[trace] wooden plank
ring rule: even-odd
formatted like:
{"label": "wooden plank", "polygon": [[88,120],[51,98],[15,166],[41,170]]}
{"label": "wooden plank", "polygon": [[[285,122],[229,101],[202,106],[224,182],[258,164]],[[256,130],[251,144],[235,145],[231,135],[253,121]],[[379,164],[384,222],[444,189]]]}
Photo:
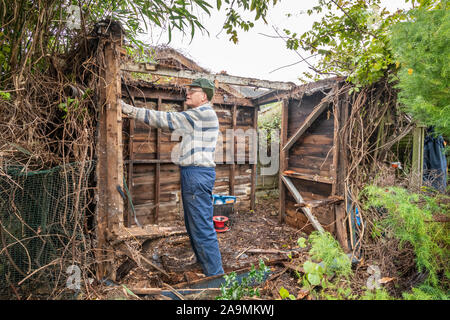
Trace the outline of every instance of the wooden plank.
{"label": "wooden plank", "polygon": [[158,159],[146,159],[148,160],[140,159],[136,159],[132,161],[130,160],[126,160],[125,163],[127,163],[127,164],[132,162],[134,164],[153,164],[160,163],[158,164],[165,163],[163,164],[174,163],[170,160]]}
{"label": "wooden plank", "polygon": [[328,106],[329,101],[331,93],[330,94],[330,95],[325,96],[321,101],[314,109],[306,119],[295,133],[283,147],[282,150],[285,151],[289,150],[291,147],[300,137],[312,124],[322,113]]}
{"label": "wooden plank", "polygon": [[[297,203],[301,203],[305,201],[303,199],[302,197],[290,179],[290,178],[280,175],[283,182],[286,186],[295,199]],[[302,207],[301,209],[305,214],[310,222],[311,222],[315,229],[321,233],[325,232],[324,231],[323,227],[321,225],[308,207]]]}
{"label": "wooden plank", "polygon": [[99,86],[100,123],[99,130],[99,138],[97,148],[99,157],[98,160],[99,177],[97,186],[98,190],[98,205],[99,209],[97,217],[97,247],[96,253],[98,254],[97,277],[100,279],[104,277],[111,277],[114,281],[114,273],[112,269],[111,261],[113,261],[113,252],[108,249],[108,241],[110,237],[118,234],[123,225],[124,204],[123,199],[117,189],[120,188],[123,190],[123,167],[122,132],[122,114],[120,105],[117,100],[121,95],[121,79],[118,59],[120,55],[119,50],[122,40],[121,36],[105,43],[103,55],[104,60],[101,62],[101,66]]}
{"label": "wooden plank", "polygon": [[216,93],[213,98],[211,102],[214,104],[223,105],[234,106],[232,105],[236,104],[240,106],[251,107],[255,107],[254,103],[248,98],[239,98],[230,96],[224,97],[225,96],[219,93]]}
{"label": "wooden plank", "polygon": [[[106,95],[104,86],[102,86],[100,81],[99,88],[99,127],[97,139],[97,149],[96,147],[97,157],[96,167],[97,181],[96,194],[98,201],[96,207],[96,220],[97,225],[96,229],[97,247],[94,253],[97,261],[106,261],[106,254],[104,250],[106,246],[106,240],[108,236],[107,232],[108,228],[107,201],[106,191],[107,177],[107,168],[104,164],[106,160],[106,122],[104,102],[102,98]],[[96,275],[98,280],[102,279],[109,271],[106,264],[100,262],[97,266]]]}
{"label": "wooden plank", "polygon": [[106,186],[108,201],[108,228],[114,233],[123,226],[123,210],[124,206],[123,199],[117,189],[119,185],[123,190],[123,163],[122,140],[122,114],[120,105],[117,98],[121,96],[121,80],[118,60],[117,47],[116,43],[110,43],[105,49],[105,57],[107,68],[105,71],[106,89],[106,135],[106,144],[107,186]]}
{"label": "wooden plank", "polygon": [[[212,297],[219,296],[221,292],[221,288],[209,288],[195,289],[191,289],[187,288],[189,289],[179,289],[178,291],[182,294],[186,296],[195,294],[197,295],[204,294]],[[174,291],[169,290],[165,290],[160,288],[143,288],[131,287],[129,290],[138,295],[166,295]]]}
{"label": "wooden plank", "polygon": [[185,96],[181,90],[176,91],[172,89],[168,88],[168,90],[162,90],[157,87],[154,88],[142,87],[134,85],[129,85],[129,89],[131,94],[135,99],[137,104],[140,100],[150,102],[149,99],[154,101],[160,98],[166,101],[181,102],[185,100]]}
{"label": "wooden plank", "polygon": [[[231,146],[230,144],[231,150],[231,154],[233,158],[233,162],[230,166],[229,187],[229,194],[234,196],[235,192],[235,173],[236,169],[235,158],[235,145],[236,141],[234,133],[235,127],[236,129],[237,113],[237,106],[238,105],[234,104],[232,110],[232,123]],[[225,144],[224,147],[226,148]]]}
{"label": "wooden plank", "polygon": [[337,196],[332,196],[326,199],[316,200],[305,201],[300,203],[295,204],[295,207],[306,207],[313,208],[323,206],[325,206],[337,203],[341,203],[344,199],[343,197]]}
{"label": "wooden plank", "polygon": [[[349,98],[347,92],[343,95],[338,97],[339,101],[335,107],[335,145],[336,151],[335,155],[336,159],[333,164],[336,169],[334,176],[335,180],[332,190],[332,196],[342,196],[346,197],[345,179],[347,172],[347,163],[346,150],[344,149],[345,143],[341,139],[341,131],[348,118],[349,106]],[[334,207],[336,223],[336,233],[337,239],[345,252],[349,252],[350,250],[348,242],[348,237],[346,225],[347,211],[346,201],[339,203]]]}
{"label": "wooden plank", "polygon": [[285,170],[287,171],[283,171],[283,175],[289,177],[298,179],[302,179],[311,181],[325,183],[329,184],[333,184],[335,180],[331,177],[322,176],[318,175],[314,175],[303,173],[297,172],[290,170]]}
{"label": "wooden plank", "polygon": [[[337,178],[337,173],[340,147],[339,146],[339,132],[340,126],[339,122],[340,118],[340,110],[341,106],[339,102],[335,103],[333,103],[334,125],[333,136],[333,151],[332,166],[330,167],[330,171],[334,182],[336,182]],[[332,188],[332,195],[336,194],[336,187],[337,183],[333,183]]]}
{"label": "wooden plank", "polygon": [[255,104],[260,106],[263,105],[279,101],[281,101],[284,99],[288,99],[289,97],[290,92],[289,91],[277,90],[273,90],[263,95],[252,99]]}
{"label": "wooden plank", "polygon": [[[287,169],[287,162],[286,151],[280,150],[280,154],[279,165],[280,166],[279,173],[279,222],[282,223],[284,222],[285,210],[286,192],[286,188],[282,180],[282,175],[281,173]],[[287,137],[288,112],[289,99],[284,99],[282,105],[281,122],[280,145],[282,146],[286,143]]]}
{"label": "wooden plank", "polygon": [[142,73],[146,73],[164,76],[187,79],[205,78],[213,82],[217,81],[224,84],[235,85],[248,86],[260,88],[266,88],[280,90],[291,90],[297,86],[293,83],[275,81],[263,80],[252,78],[241,77],[223,74],[213,74],[188,70],[177,70],[164,67],[160,65],[126,62],[121,65],[121,69],[125,71]]}
{"label": "wooden plank", "polygon": [[411,172],[412,172],[411,183],[415,188],[419,188],[422,186],[423,174],[423,166],[424,144],[424,140],[425,126],[416,126],[413,131],[413,150]]}
{"label": "wooden plank", "polygon": [[333,159],[332,150],[330,147],[330,152],[324,157],[320,157],[310,156],[306,154],[300,155],[296,154],[294,155],[290,153],[289,162],[289,166],[297,167],[325,172],[329,172],[329,176],[332,176],[332,171]]}
{"label": "wooden plank", "polygon": [[[251,175],[251,210],[255,210],[256,206],[256,186],[257,170],[258,140],[258,136],[256,136],[256,138],[253,142],[249,142],[254,144],[253,149],[254,155],[248,155],[252,158],[253,164],[251,164],[252,168]],[[259,107],[253,109],[254,114],[253,117],[253,127],[256,131],[257,130],[258,126],[258,113]]]}
{"label": "wooden plank", "polygon": [[[159,210],[160,206],[160,171],[161,173],[160,163],[156,163],[155,174],[155,201],[154,216],[154,220],[155,224],[158,224]],[[157,128],[156,129],[156,158],[159,159],[161,158],[161,129]],[[162,101],[161,97],[158,98],[157,107],[157,111],[161,110]]]}
{"label": "wooden plank", "polygon": [[[134,152],[132,151],[133,147],[134,132],[135,124],[135,119],[130,119],[129,126],[130,124],[129,133],[129,152],[128,173],[128,186],[129,194],[132,195],[133,186],[133,182]],[[126,221],[124,221],[124,225],[127,227],[131,227],[132,216],[131,218],[132,212],[132,208],[129,200],[128,202],[128,208],[126,217]]]}

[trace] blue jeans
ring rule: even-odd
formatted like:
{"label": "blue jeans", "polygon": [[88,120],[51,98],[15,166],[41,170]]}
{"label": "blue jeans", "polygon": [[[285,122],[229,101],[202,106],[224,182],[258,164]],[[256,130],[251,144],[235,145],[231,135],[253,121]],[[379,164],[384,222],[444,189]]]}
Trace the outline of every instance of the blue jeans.
{"label": "blue jeans", "polygon": [[191,244],[197,260],[201,265],[206,276],[218,275],[224,273],[217,237],[213,222],[213,215],[212,192],[215,180],[215,168],[205,167],[185,166],[180,168],[182,197],[184,212],[185,226],[190,239]]}

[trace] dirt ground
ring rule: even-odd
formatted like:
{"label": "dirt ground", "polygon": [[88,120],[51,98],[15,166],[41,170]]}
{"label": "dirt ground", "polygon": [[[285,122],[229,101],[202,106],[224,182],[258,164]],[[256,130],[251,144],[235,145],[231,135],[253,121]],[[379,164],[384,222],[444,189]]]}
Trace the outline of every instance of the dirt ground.
{"label": "dirt ground", "polygon": [[[289,250],[298,250],[297,239],[301,236],[306,236],[302,232],[285,224],[280,225],[278,221],[278,199],[264,197],[258,199],[256,211],[236,211],[230,217],[228,232],[218,233],[218,239],[225,273],[252,267],[258,267],[259,259],[263,259],[266,265],[270,267],[271,273],[269,277],[260,288],[261,295],[259,299],[279,299],[279,290],[282,286],[295,296],[301,293],[294,272],[285,265],[294,257],[297,265],[302,259],[302,252],[296,251],[288,257]],[[179,286],[183,283],[187,284],[205,278],[200,265],[196,261],[187,234],[159,239],[153,241],[145,256],[159,267],[166,271],[168,275],[163,274],[153,269],[152,271],[138,266],[132,269],[120,282],[130,288],[167,288],[167,286]]]}

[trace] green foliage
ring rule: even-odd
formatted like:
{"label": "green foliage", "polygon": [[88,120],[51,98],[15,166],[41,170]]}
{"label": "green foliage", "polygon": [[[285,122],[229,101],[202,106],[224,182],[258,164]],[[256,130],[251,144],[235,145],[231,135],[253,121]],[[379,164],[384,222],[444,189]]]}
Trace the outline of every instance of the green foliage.
{"label": "green foliage", "polygon": [[328,232],[320,233],[316,231],[310,235],[309,240],[312,246],[310,252],[312,259],[322,262],[325,271],[329,276],[333,273],[340,277],[348,277],[352,273],[351,266],[351,262],[348,256],[343,251],[336,239]]}
{"label": "green foliage", "polygon": [[385,230],[387,235],[391,235],[400,240],[400,246],[407,242],[411,244],[414,250],[416,257],[416,263],[419,271],[427,271],[429,276],[427,282],[434,287],[439,287],[439,274],[443,272],[448,282],[449,276],[448,266],[449,264],[449,256],[448,247],[450,244],[450,236],[449,231],[443,223],[433,222],[433,214],[437,213],[442,214],[449,215],[448,205],[442,204],[435,198],[424,195],[410,193],[405,189],[398,187],[381,188],[373,186],[369,186],[364,189],[363,194],[367,199],[365,210],[371,207],[378,208],[386,208],[387,214],[380,222],[380,226]]}
{"label": "green foliage", "polygon": [[304,289],[309,291],[314,295],[313,287],[320,287],[321,289],[318,294],[318,298],[327,299],[348,299],[352,298],[352,294],[348,279],[352,273],[351,266],[351,261],[341,248],[339,244],[329,232],[320,233],[315,231],[309,237],[309,241],[311,245],[310,253],[311,259],[317,261],[318,263],[308,260],[304,262],[303,266],[304,276],[298,281],[303,283]]}
{"label": "green foliage", "polygon": [[224,275],[225,280],[225,284],[221,284],[221,295],[215,298],[218,300],[239,300],[243,297],[259,296],[259,289],[254,287],[255,283],[261,283],[263,280],[266,273],[270,271],[270,269],[264,263],[261,258],[259,261],[259,269],[256,269],[253,264],[249,273],[248,277],[242,278],[241,282],[238,281],[236,272],[232,272],[228,275]]}
{"label": "green foliage", "polygon": [[317,79],[321,75],[329,75],[348,76],[348,81],[355,84],[357,88],[371,84],[383,77],[388,70],[394,66],[394,61],[388,46],[389,27],[393,24],[404,19],[405,15],[402,11],[391,13],[381,6],[381,0],[373,0],[363,1],[359,0],[343,1],[333,1],[319,0],[318,5],[307,11],[308,15],[317,14],[322,16],[321,20],[314,23],[310,31],[299,35],[289,30],[284,31],[290,37],[287,43],[287,48],[295,50],[301,48],[313,54],[318,54],[320,59],[316,67],[311,67],[319,76],[314,77],[311,73],[305,73],[305,77]]}
{"label": "green foliage", "polygon": [[434,125],[436,131],[450,137],[450,91],[449,87],[450,77],[450,17],[449,4],[448,0],[442,0],[432,10],[428,7],[422,7],[412,10],[408,16],[408,21],[399,23],[392,28],[391,46],[396,60],[401,67],[398,72],[399,83],[397,87],[401,89],[399,93],[399,101],[404,105],[405,111],[409,113],[417,120],[427,125]]}
{"label": "green foliage", "polygon": [[272,132],[275,131],[279,132],[281,127],[281,110],[282,102],[276,102],[271,104],[267,105],[268,111],[258,117],[258,129],[263,130],[267,133],[267,143],[269,146],[273,138],[272,136]]}
{"label": "green foliage", "polygon": [[396,300],[385,290],[387,289],[381,288],[383,289],[367,290],[364,293],[361,297],[359,297],[359,300]]}
{"label": "green foliage", "polygon": [[300,237],[297,241],[298,246],[301,248],[305,248],[307,245],[306,240],[307,242],[306,238]]}
{"label": "green foliage", "polygon": [[447,292],[445,292],[438,288],[426,285],[422,285],[417,288],[413,288],[411,292],[410,293],[404,292],[402,295],[405,300],[449,300],[450,298],[448,294],[448,290]]}
{"label": "green foliage", "polygon": [[305,271],[305,276],[304,280],[306,285],[313,286],[317,286],[321,285],[323,286],[325,285],[324,278],[325,271],[323,267],[320,265],[316,263],[310,261],[306,261],[303,265],[304,273]]}
{"label": "green foliage", "polygon": [[[208,32],[201,23],[198,17],[204,14],[210,15],[213,9],[225,8],[228,13],[223,27],[231,36],[231,41],[238,42],[237,29],[247,31],[254,26],[253,22],[243,20],[240,15],[246,12],[255,12],[255,20],[260,19],[264,20],[269,8],[269,3],[276,4],[278,0],[226,0],[222,1],[204,0],[87,0],[21,1],[5,0],[0,7],[0,73],[0,82],[6,80],[11,81],[11,75],[19,69],[27,66],[31,69],[39,68],[44,71],[48,64],[47,59],[43,58],[65,53],[78,44],[80,37],[88,34],[92,30],[93,24],[106,19],[112,19],[120,21],[125,29],[130,46],[129,51],[137,50],[142,54],[146,44],[137,37],[150,28],[154,28],[167,31],[170,42],[174,29],[190,35],[192,39],[197,31]],[[74,14],[70,10],[71,6],[75,6],[80,14]]]}
{"label": "green foliage", "polygon": [[[254,23],[251,21],[245,21],[237,10],[232,6],[236,1],[237,3],[238,8],[242,8],[246,11],[255,12],[255,16],[254,20],[256,21],[261,18],[266,24],[267,22],[265,18],[271,1],[275,6],[278,0],[250,0],[241,0],[235,1],[225,0],[223,2],[229,5],[231,1],[231,5],[226,9],[226,19],[223,27],[226,33],[230,35],[230,40],[234,42],[234,43],[238,43],[237,28],[247,31],[251,28],[254,27]],[[220,9],[222,5],[222,0],[217,0],[217,8]]]}
{"label": "green foliage", "polygon": [[290,294],[288,290],[283,287],[281,287],[279,291],[279,296],[280,294],[281,299],[286,300],[284,299],[296,300],[294,296],[291,294]]}
{"label": "green foliage", "polygon": [[0,99],[9,100],[11,99],[11,94],[8,92],[4,92],[0,90]]}

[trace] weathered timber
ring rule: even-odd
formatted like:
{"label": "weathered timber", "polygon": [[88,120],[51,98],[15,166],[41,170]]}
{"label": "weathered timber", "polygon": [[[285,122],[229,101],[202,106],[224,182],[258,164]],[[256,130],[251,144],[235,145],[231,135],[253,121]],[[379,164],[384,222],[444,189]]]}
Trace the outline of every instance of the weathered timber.
{"label": "weathered timber", "polygon": [[[231,132],[231,151],[230,151],[233,158],[234,159],[235,155],[235,149],[236,141],[234,133],[235,131],[237,120],[237,105],[235,104],[232,109],[232,119],[231,128],[233,129]],[[236,165],[234,160],[230,167],[229,186],[229,193],[230,195],[234,195],[235,191],[235,177]],[[224,149],[222,150],[226,150],[226,145],[223,145]]]}
{"label": "weathered timber", "polygon": [[[158,224],[159,211],[160,207],[159,205],[160,201],[161,194],[160,193],[160,181],[161,167],[160,163],[156,163],[155,174],[155,203],[157,204],[154,209],[154,224]],[[157,128],[156,131],[156,158],[160,160],[161,154],[161,129]],[[162,99],[158,97],[157,107],[157,111],[161,111]]]}
{"label": "weathered timber", "polygon": [[[281,124],[280,143],[281,147],[285,145],[287,138],[288,113],[289,99],[283,100],[281,115]],[[284,222],[285,211],[286,193],[286,188],[282,180],[282,174],[279,174],[279,222],[282,223]],[[279,163],[280,167],[279,172],[281,173],[287,169],[287,162],[286,151],[280,150],[280,154]]]}
{"label": "weathered timber", "polygon": [[412,175],[411,184],[416,188],[420,188],[422,184],[423,176],[423,164],[424,148],[425,126],[418,126],[413,129],[413,147],[412,164],[411,169]]}
{"label": "weathered timber", "polygon": [[117,188],[123,190],[123,166],[122,133],[122,113],[118,100],[121,96],[121,81],[119,65],[120,48],[122,41],[122,35],[117,36],[112,34],[110,40],[105,41],[104,50],[102,54],[103,59],[100,70],[99,93],[100,119],[97,146],[98,153],[97,170],[98,177],[97,182],[98,207],[97,216],[97,247],[98,261],[104,261],[98,264],[97,271],[97,278],[113,276],[111,263],[106,261],[112,261],[112,252],[107,249],[108,241],[117,234],[123,226],[124,202]]}
{"label": "weathered timber", "polygon": [[295,207],[302,207],[315,208],[317,207],[330,205],[340,203],[344,200],[344,198],[339,196],[333,196],[331,197],[326,199],[320,200],[316,200],[304,201],[300,203],[295,204]]}
{"label": "weathered timber", "polygon": [[265,88],[281,90],[290,90],[294,88],[296,84],[286,82],[262,80],[258,79],[234,76],[223,74],[213,74],[188,70],[175,70],[155,64],[141,63],[143,64],[135,63],[123,63],[120,68],[125,71],[143,73],[148,73],[157,75],[188,79],[205,78],[214,82],[217,81],[224,84],[246,86],[261,88]]}
{"label": "weathered timber", "polygon": [[298,172],[296,172],[291,170],[287,170],[283,172],[283,175],[294,178],[307,180],[317,182],[325,183],[329,184],[333,184],[334,180],[332,177],[323,176],[316,174],[315,175]]}
{"label": "weathered timber", "polygon": [[[348,166],[347,161],[346,152],[344,148],[346,144],[342,139],[343,135],[341,133],[343,125],[347,122],[349,110],[349,97],[347,92],[340,97],[339,102],[335,103],[334,108],[335,125],[334,132],[334,144],[333,167],[334,171],[333,176],[335,180],[332,189],[332,196],[342,196],[346,197],[345,178]],[[347,217],[346,202],[340,202],[334,206],[336,225],[336,237],[344,251],[345,252],[349,252],[348,238],[346,224]]]}
{"label": "weathered timber", "polygon": [[328,106],[329,101],[330,103],[330,95],[332,98],[332,96],[335,91],[334,88],[331,93],[323,98],[320,103],[319,103],[305,120],[301,126],[299,127],[295,133],[284,146],[283,145],[282,151],[286,151],[290,149],[291,147],[299,138],[312,124],[322,113]]}
{"label": "weathered timber", "polygon": [[[253,143],[253,154],[249,155],[250,159],[253,159],[253,162],[251,172],[251,207],[250,205],[251,210],[255,210],[256,206],[256,187],[257,161],[258,163],[257,158],[258,150],[257,152],[258,140],[257,142],[258,137],[256,136],[252,143]],[[253,122],[253,128],[257,129],[258,125],[258,109],[260,108],[256,108],[252,111],[254,111]]]}
{"label": "weathered timber", "polygon": [[[282,180],[286,186],[297,202],[298,203],[300,203],[305,202],[304,201],[302,197],[293,184],[289,178],[282,175],[280,175]],[[317,219],[312,213],[310,209],[306,207],[302,207],[301,209],[305,214],[316,230],[323,234],[324,230],[320,223],[319,223]]]}

